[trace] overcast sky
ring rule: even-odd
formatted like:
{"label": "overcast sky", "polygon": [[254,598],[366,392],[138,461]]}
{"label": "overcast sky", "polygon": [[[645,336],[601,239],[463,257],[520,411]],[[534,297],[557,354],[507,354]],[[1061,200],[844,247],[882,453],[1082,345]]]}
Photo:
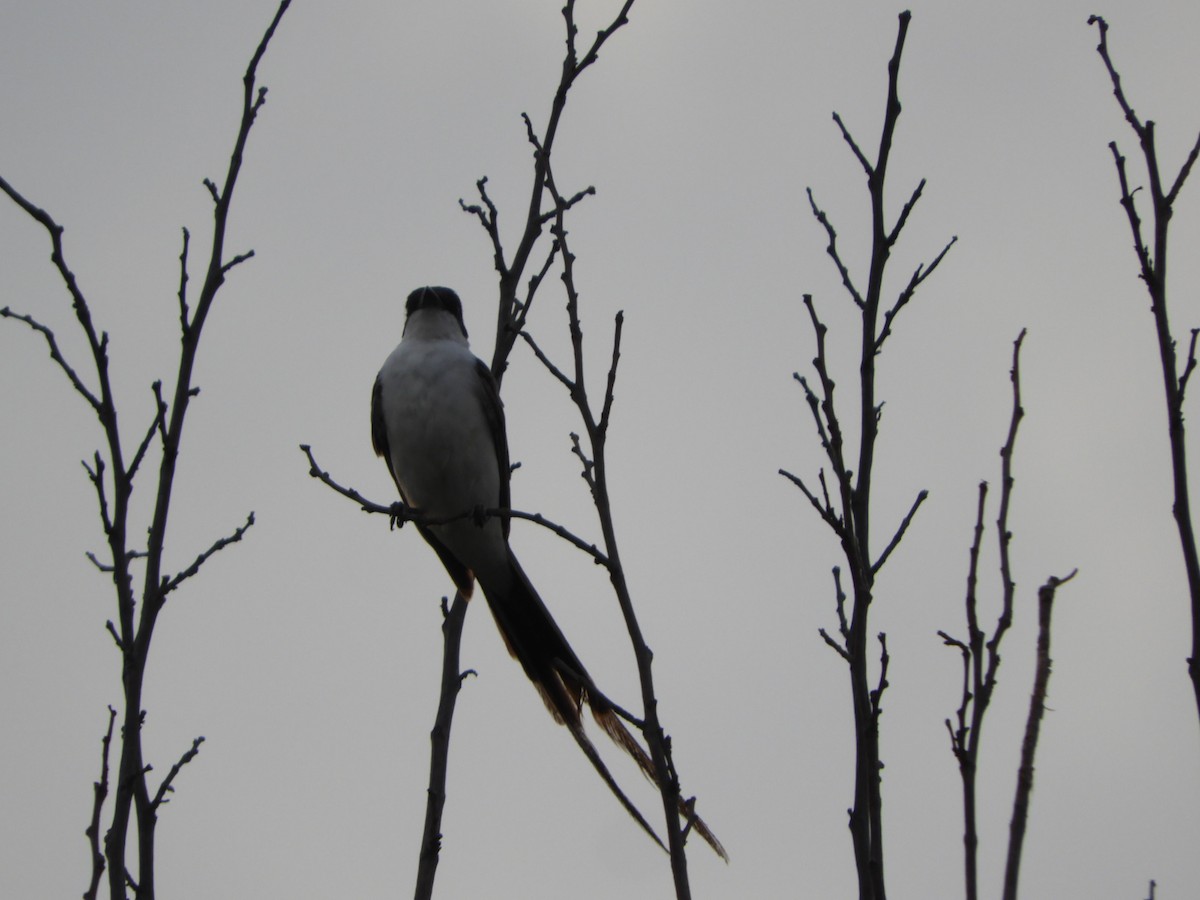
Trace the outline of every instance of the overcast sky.
{"label": "overcast sky", "polygon": [[[1107,143],[1119,139],[1140,185],[1136,145],[1115,104],[1087,14],[1108,16],[1111,48],[1137,112],[1156,121],[1163,169],[1173,177],[1200,128],[1200,5],[1188,0],[984,4],[915,0],[901,78],[902,113],[889,178],[892,216],[922,176],[929,182],[893,259],[891,293],[956,234],[960,241],[899,320],[878,368],[885,407],[876,476],[877,542],[924,488],[931,496],[879,579],[872,629],[887,631],[892,660],[882,722],[887,883],[895,899],[961,896],[961,787],[942,721],[958,706],[960,661],[935,632],[965,633],[962,597],[978,480],[998,483],[999,449],[1008,423],[1010,346],[1025,326],[1024,407],[1011,520],[1018,598],[979,770],[982,896],[998,897],[1019,744],[1031,685],[1037,585],[1079,567],[1055,608],[1054,663],[1022,875],[1023,897],[1141,899],[1154,877],[1160,898],[1191,898],[1200,882],[1200,730],[1188,681],[1186,587],[1174,524],[1158,356]],[[412,528],[395,533],[309,478],[300,442],[342,481],[386,502],[394,488],[369,444],[369,387],[401,332],[404,296],[416,285],[444,283],[460,292],[476,352],[491,356],[496,288],[488,240],[458,204],[486,174],[512,247],[532,171],[520,112],[544,124],[564,47],[558,1],[294,3],[259,70],[270,93],[250,143],[232,214],[228,252],[257,251],[223,288],[203,339],[166,560],[176,570],[255,510],[258,524],[169,600],[156,633],[147,680],[145,748],[159,778],[199,734],[208,738],[159,820],[159,888],[164,897],[394,898],[412,891],[440,661],[439,598],[451,588],[442,568]],[[829,116],[834,109],[873,156],[900,6],[885,3],[641,0],[572,96],[555,156],[562,189],[598,188],[570,219],[593,383],[601,382],[616,310],[627,315],[609,457],[619,537],[684,785],[733,857],[727,867],[698,844],[690,854],[694,897],[852,897],[855,883],[845,812],[851,801],[853,746],[846,667],[817,634],[836,625],[831,578],[839,547],[779,467],[813,478],[823,459],[793,371],[808,371],[814,345],[800,296],[813,293],[826,321],[843,400],[852,399],[854,316],[803,193],[811,185],[858,272],[867,257],[865,179]],[[206,252],[212,206],[202,178],[223,178],[239,115],[244,68],[276,2],[0,1],[0,174],[66,226],[67,257],[110,340],[123,426],[138,435],[152,411],[151,380],[174,377],[180,226],[192,229],[194,261]],[[12,897],[78,897],[90,871],[84,837],[108,704],[121,704],[119,657],[103,624],[115,614],[111,588],[83,554],[104,549],[91,486],[79,464],[102,442],[96,421],[24,325],[0,322],[0,892]],[[670,897],[669,862],[632,824],[539,701],[481,608],[470,611],[462,663],[479,671],[460,694],[437,890],[441,897]],[[592,540],[599,535],[567,436],[579,427],[561,387],[518,345],[505,386],[517,508],[540,511]],[[516,524],[512,539],[524,566],[605,692],[635,706],[636,669],[602,570],[535,525]],[[50,325],[81,369],[85,351],[41,228],[7,200],[0,204],[0,302]],[[1200,182],[1184,189],[1172,228],[1171,295],[1178,332],[1200,323]],[[559,361],[568,350],[561,296],[549,283],[529,327]],[[606,22],[619,3],[579,0],[585,37]],[[993,621],[999,586],[990,542],[982,596]],[[616,770],[651,815],[657,798],[632,769]]]}

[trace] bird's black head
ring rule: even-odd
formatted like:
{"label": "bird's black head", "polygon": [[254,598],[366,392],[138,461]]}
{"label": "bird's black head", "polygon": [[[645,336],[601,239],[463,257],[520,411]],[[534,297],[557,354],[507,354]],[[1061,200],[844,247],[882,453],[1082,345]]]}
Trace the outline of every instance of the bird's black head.
{"label": "bird's black head", "polygon": [[409,295],[406,302],[406,317],[410,317],[419,310],[428,309],[438,309],[448,312],[456,319],[465,338],[467,333],[463,319],[461,300],[455,292],[447,287],[437,286],[425,286],[412,291]]}

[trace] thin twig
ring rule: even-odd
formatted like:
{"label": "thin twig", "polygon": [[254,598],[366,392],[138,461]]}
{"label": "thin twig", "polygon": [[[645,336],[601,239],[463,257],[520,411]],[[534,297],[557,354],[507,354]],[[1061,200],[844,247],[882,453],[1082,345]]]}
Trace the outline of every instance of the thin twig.
{"label": "thin twig", "polygon": [[217,540],[207,549],[198,555],[188,567],[172,577],[164,577],[161,590],[159,596],[159,600],[165,600],[167,594],[173,591],[184,581],[198,573],[202,565],[213,555],[231,544],[240,542],[248,529],[255,524],[255,516],[252,511],[248,516],[245,523],[235,529],[233,533]]}
{"label": "thin twig", "polygon": [[99,887],[106,865],[105,857],[101,850],[100,831],[100,822],[103,806],[109,790],[109,756],[117,711],[109,705],[109,719],[105,735],[102,739],[102,760],[100,780],[94,783],[93,807],[90,822],[85,831],[91,853],[92,864],[91,879],[88,887],[83,896],[85,900],[96,900]]}
{"label": "thin twig", "polygon": [[837,231],[809,188],[807,194],[811,213],[827,234],[827,251],[861,317],[857,409],[859,420],[857,458],[849,458],[826,345],[827,327],[818,315],[811,295],[803,295],[816,343],[814,384],[797,374],[828,464],[819,469],[820,494],[787,470],[780,470],[803,494],[840,541],[852,589],[850,597],[841,587],[839,569],[835,569],[836,603],[840,641],[821,628],[821,638],[848,663],[855,727],[854,802],[849,814],[860,900],[885,900],[879,726],[890,658],[884,633],[879,633],[881,673],[872,688],[868,678],[869,613],[876,575],[900,544],[927,494],[922,490],[878,557],[870,550],[871,481],[882,404],[876,401],[876,360],[900,310],[908,304],[917,288],[939,265],[953,241],[927,266],[918,268],[893,306],[885,311],[881,306],[885,269],[891,253],[925,188],[922,180],[890,227],[884,216],[885,181],[893,137],[901,109],[898,92],[900,64],[911,14],[901,13],[893,54],[888,63],[888,92],[876,159],[870,161],[838,113],[832,115],[842,137],[866,174],[871,210],[871,255],[865,279],[853,276],[839,249]]}
{"label": "thin twig", "polygon": [[1034,778],[1034,763],[1052,664],[1050,653],[1052,608],[1057,588],[1075,577],[1078,570],[1074,570],[1063,578],[1052,577],[1038,590],[1039,620],[1036,672],[1022,748],[1012,819],[1010,823],[1010,835],[1002,896],[1003,900],[1017,900],[1019,873],[1030,800]]}
{"label": "thin twig", "polygon": [[182,768],[193,760],[198,753],[201,744],[205,741],[205,737],[199,736],[193,740],[192,745],[171,768],[158,789],[152,803],[152,808],[156,809],[169,801],[168,795],[174,791],[173,783]]}
{"label": "thin twig", "polygon": [[[65,359],[59,348],[53,331],[28,315],[14,312],[9,307],[4,307],[0,312],[0,317],[16,319],[23,322],[36,332],[42,334],[48,346],[51,357],[64,373],[78,393],[99,413],[101,408],[101,402],[84,383],[72,365]],[[6,187],[1,177],[0,187]]]}
{"label": "thin twig", "polygon": [[593,543],[585,541],[563,526],[547,518],[541,514],[505,508],[473,508],[454,515],[440,516],[430,516],[401,502],[385,504],[370,500],[354,489],[343,486],[317,464],[310,445],[303,444],[299,447],[306,455],[310,464],[309,474],[336,492],[353,501],[365,512],[386,515],[399,527],[408,522],[426,526],[441,525],[468,519],[479,521],[489,518],[519,519],[531,522],[545,528],[590,556],[599,565],[608,566],[608,560],[604,553]]}
{"label": "thin twig", "polygon": [[1176,340],[1169,323],[1167,287],[1167,266],[1169,227],[1174,204],[1200,152],[1199,134],[1169,189],[1164,190],[1155,141],[1155,123],[1151,120],[1141,121],[1127,99],[1118,73],[1110,57],[1107,40],[1108,26],[1103,17],[1091,16],[1088,22],[1097,26],[1099,34],[1098,52],[1107,70],[1117,102],[1138,139],[1145,164],[1150,197],[1152,238],[1145,238],[1135,200],[1136,189],[1130,190],[1125,160],[1114,141],[1109,143],[1119,181],[1121,206],[1125,209],[1142,278],[1150,297],[1155,326],[1166,406],[1174,492],[1172,510],[1178,532],[1188,584],[1192,630],[1192,648],[1187,663],[1198,714],[1200,710],[1200,560],[1191,509],[1183,403],[1185,389],[1194,367],[1194,336],[1182,372],[1178,368]]}
{"label": "thin twig", "polygon": [[450,735],[457,697],[467,673],[460,671],[460,653],[461,637],[468,605],[467,599],[460,593],[456,593],[452,604],[448,608],[444,597],[442,602],[443,618],[443,659],[439,705],[431,733],[431,758],[425,819],[419,860],[417,884],[415,894],[417,898],[431,897],[440,853],[442,835],[441,824],[446,795]]}
{"label": "thin twig", "polygon": [[[848,268],[842,260],[837,247],[837,233],[825,212],[817,206],[812,189],[807,187],[806,191],[812,213],[817,220],[824,228],[828,236],[827,253],[833,261],[841,276],[843,284],[858,308],[862,309],[865,304],[861,294],[854,284]],[[840,123],[835,114],[835,119]]]}
{"label": "thin twig", "polygon": [[928,498],[928,490],[920,490],[911,507],[894,534],[888,545],[872,567],[872,571],[877,574],[903,538],[921,504]]}

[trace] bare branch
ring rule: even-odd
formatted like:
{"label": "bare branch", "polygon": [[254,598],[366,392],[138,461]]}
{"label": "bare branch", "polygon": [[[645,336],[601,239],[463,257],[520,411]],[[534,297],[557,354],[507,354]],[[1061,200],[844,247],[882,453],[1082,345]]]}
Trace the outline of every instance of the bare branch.
{"label": "bare branch", "polygon": [[821,445],[828,457],[831,450],[831,444],[830,437],[822,410],[821,402],[809,384],[806,378],[798,373],[793,373],[793,377],[801,386],[804,392],[806,401],[813,419]]}
{"label": "bare branch", "polygon": [[201,744],[205,741],[205,737],[199,736],[193,740],[191,748],[183,754],[181,758],[173,765],[159,787],[151,804],[151,808],[156,810],[164,804],[169,802],[168,794],[174,791],[173,782],[182,768],[193,760],[198,753]]}
{"label": "bare branch", "polygon": [[1052,664],[1050,653],[1052,608],[1057,588],[1075,577],[1077,569],[1062,578],[1052,577],[1038,590],[1039,608],[1039,623],[1035,680],[1022,747],[1017,786],[1010,828],[1010,835],[1002,896],[1003,900],[1017,900],[1019,872],[1027,819],[1029,802],[1034,780],[1034,763]]}
{"label": "bare branch", "polygon": [[830,647],[836,652],[848,663],[851,661],[849,653],[844,646],[832,638],[824,627],[820,627],[817,631],[829,647]]}
{"label": "bare branch", "polygon": [[575,390],[575,384],[564,372],[553,363],[536,342],[528,331],[522,330],[519,335],[530,347],[537,358],[552,375],[573,394]]}
{"label": "bare branch", "polygon": [[888,558],[902,540],[918,509],[928,496],[928,490],[920,490],[913,504],[885,549],[872,568],[873,573],[878,573]]}
{"label": "bare branch", "polygon": [[607,378],[605,394],[601,415],[597,427],[603,435],[607,430],[614,399],[614,394],[618,364],[620,356],[620,347],[623,324],[624,320],[623,311],[618,311],[615,317],[615,321],[611,362]]}
{"label": "bare branch", "polygon": [[969,639],[973,648],[979,646],[981,632],[978,623],[977,599],[978,567],[985,527],[984,520],[988,485],[987,481],[981,481],[978,488],[977,512],[972,541],[969,552],[969,562],[965,600]]}
{"label": "bare branch", "polygon": [[1126,173],[1126,159],[1119,152],[1116,142],[1112,141],[1109,145],[1114,161],[1118,176],[1121,195],[1121,205],[1126,211],[1134,241],[1134,247],[1140,266],[1140,276],[1150,289],[1154,289],[1154,264],[1149,247],[1144,241],[1142,234],[1141,221],[1133,194],[1129,188]]}
{"label": "bare branch", "polygon": [[588,456],[582,447],[580,434],[573,432],[569,434],[572,444],[572,452],[579,460],[582,467],[581,474],[594,496],[596,489],[596,482],[594,474],[595,465],[593,459]]}
{"label": "bare branch", "polygon": [[1122,88],[1120,77],[1113,64],[1109,55],[1107,44],[1107,38],[1108,24],[1102,16],[1091,15],[1088,20],[1088,24],[1096,24],[1099,32],[1099,43],[1097,50],[1107,68],[1113,87],[1114,94],[1128,122],[1139,136],[1143,135],[1145,130],[1142,124],[1127,101]]}
{"label": "bare branch", "polygon": [[108,794],[109,786],[109,757],[116,715],[116,711],[110,704],[109,709],[109,719],[105,735],[102,739],[102,760],[100,781],[94,782],[94,792],[92,814],[89,824],[85,831],[91,852],[92,868],[89,886],[83,896],[85,900],[96,900],[100,883],[106,866],[105,856],[101,850],[100,821],[103,806]]}
{"label": "bare branch", "polygon": [[1198,135],[1196,140],[1178,174],[1175,181],[1166,196],[1166,201],[1169,206],[1174,204],[1179,192],[1187,178],[1200,153],[1200,135]]}
{"label": "bare branch", "polygon": [[1021,403],[1020,380],[1020,350],[1027,331],[1023,328],[1014,342],[1010,379],[1012,384],[1012,412],[1007,436],[1001,451],[1001,496],[997,524],[1003,603],[1002,612],[992,637],[988,642],[989,657],[986,692],[990,694],[994,679],[995,671],[999,664],[998,649],[1001,639],[1011,623],[1015,590],[1009,550],[1011,535],[1008,525],[1008,518],[1014,481],[1012,473],[1012,463],[1018,430],[1025,413]]}
{"label": "bare branch", "polygon": [[813,215],[824,228],[828,236],[827,253],[834,262],[841,276],[844,286],[857,306],[862,309],[865,304],[862,296],[854,285],[848,269],[841,258],[837,246],[837,234],[825,212],[817,206],[811,187],[806,190]]}
{"label": "bare branch", "polygon": [[835,533],[842,535],[844,524],[828,504],[828,494],[826,494],[823,502],[816,497],[801,478],[782,468],[777,472],[790,481],[801,490],[817,512]]}
{"label": "bare branch", "polygon": [[839,566],[833,566],[832,573],[835,587],[836,603],[836,611],[839,624],[839,631],[848,644],[851,632],[850,624],[846,615],[846,606],[847,596],[841,584],[841,571]]}
{"label": "bare branch", "polygon": [[162,435],[166,419],[167,407],[161,391],[162,385],[161,381],[157,380],[152,383],[152,389],[156,403],[156,413],[147,430],[125,474],[126,481],[131,484],[155,434]]}
{"label": "bare branch", "polygon": [[317,464],[310,445],[299,445],[308,458],[310,466],[309,474],[336,492],[353,501],[365,512],[386,515],[398,526],[410,521],[420,525],[441,525],[466,519],[481,521],[487,518],[519,519],[531,522],[545,528],[590,556],[599,565],[608,566],[608,557],[593,543],[585,541],[566,528],[540,514],[511,509],[487,508],[466,510],[456,515],[439,517],[429,516],[401,502],[383,504],[367,499],[355,489],[342,486]]}
{"label": "bare branch", "polygon": [[468,605],[467,599],[460,593],[456,593],[452,605],[447,606],[446,598],[442,598],[443,624],[443,659],[439,705],[431,735],[431,758],[425,819],[420,853],[416,897],[431,897],[441,846],[441,824],[446,795],[450,733],[458,694],[467,675],[472,670],[460,671],[460,655],[461,637]]}
{"label": "bare branch", "polygon": [[897,241],[912,211],[922,194],[926,183],[926,179],[922,178],[908,200],[903,207],[901,213],[898,218],[887,238],[887,245],[894,245]]}
{"label": "bare branch", "polygon": [[236,528],[232,534],[223,537],[214,542],[210,547],[198,555],[194,561],[185,569],[173,577],[164,577],[158,599],[160,603],[184,581],[197,574],[203,564],[213,555],[231,544],[241,541],[246,531],[255,524],[254,512],[250,512],[244,524]]}
{"label": "bare branch", "polygon": [[189,325],[189,313],[187,299],[187,286],[189,281],[188,268],[188,255],[190,243],[190,233],[187,227],[182,227],[182,246],[179,258],[180,268],[179,288],[177,294],[179,308],[181,332],[185,332]]}
{"label": "bare branch", "polygon": [[1098,50],[1108,72],[1116,98],[1140,144],[1148,178],[1151,201],[1151,239],[1143,238],[1142,225],[1126,175],[1125,162],[1114,141],[1110,145],[1119,178],[1122,205],[1129,221],[1142,279],[1150,296],[1158,346],[1167,410],[1173,486],[1173,512],[1187,576],[1191,616],[1192,652],[1186,661],[1198,712],[1200,708],[1200,558],[1191,511],[1191,494],[1188,484],[1188,463],[1183,406],[1184,392],[1194,366],[1194,334],[1182,372],[1178,369],[1176,340],[1169,323],[1166,280],[1170,220],[1173,214],[1173,205],[1200,152],[1200,136],[1196,141],[1169,190],[1164,190],[1155,143],[1155,124],[1152,120],[1140,121],[1125,96],[1119,76],[1110,58],[1107,43],[1108,26],[1104,19],[1093,15],[1088,21],[1098,27],[1100,39]]}
{"label": "bare branch", "polygon": [[106,629],[112,636],[117,646],[118,650],[125,654],[128,648],[118,632],[112,620],[108,620],[106,623]]}
{"label": "bare branch", "polygon": [[848,129],[843,122],[839,114],[835,111],[832,115],[833,120],[837,125],[844,139],[863,168],[869,179],[874,176],[874,168],[865,156],[851,135]]}
{"label": "bare branch", "polygon": [[803,301],[809,313],[817,345],[817,354],[813,361],[821,386],[822,396],[819,402],[819,416],[817,410],[817,396],[798,374],[794,376],[801,384],[805,391],[817,425],[822,444],[831,463],[840,489],[843,520],[850,515],[852,490],[851,473],[845,461],[842,433],[834,401],[835,383],[829,374],[826,353],[826,326],[819,320],[811,294],[804,294]]}
{"label": "bare branch", "polygon": [[94,486],[97,494],[98,508],[104,531],[107,537],[112,534],[114,525],[109,513],[107,496],[104,485],[104,477],[105,467],[104,460],[99,451],[94,451],[94,466],[89,466],[86,461],[80,461]]}
{"label": "bare branch", "polygon": [[876,688],[869,693],[873,715],[877,720],[881,712],[881,704],[882,696],[889,685],[887,677],[890,659],[887,647],[887,638],[885,632],[879,632],[877,636],[880,646],[880,672]]}
{"label": "bare branch", "polygon": [[[575,64],[572,78],[576,77],[585,69],[597,60],[600,48],[614,32],[624,25],[628,23],[628,13],[635,0],[626,0],[615,18],[608,26],[597,33],[592,45],[582,60]],[[562,12],[567,22],[568,59],[574,59],[575,55],[574,40],[577,30],[573,21],[574,0],[568,0]]]}
{"label": "bare branch", "polygon": [[486,187],[488,179],[485,175],[476,181],[476,188],[482,202],[482,206],[478,204],[468,204],[460,198],[459,205],[462,210],[476,217],[487,234],[492,245],[494,265],[497,272],[503,277],[507,276],[509,271],[506,262],[499,232],[498,217],[498,210],[488,195]]}
{"label": "bare branch", "polygon": [[226,274],[236,266],[254,257],[255,253],[252,249],[249,251],[236,255],[222,265],[221,269],[222,275]]}
{"label": "bare branch", "polygon": [[876,352],[881,350],[884,342],[891,332],[893,322],[898,313],[911,299],[917,287],[929,277],[936,269],[950,249],[957,242],[957,236],[953,236],[931,263],[926,267],[918,265],[905,288],[899,296],[896,302],[885,314],[883,324],[875,344]]}
{"label": "bare branch", "polygon": [[952,752],[959,763],[960,771],[967,763],[967,737],[969,729],[966,723],[966,717],[972,696],[970,689],[971,649],[967,644],[940,630],[936,632],[946,645],[958,649],[961,655],[963,671],[961,701],[956,713],[957,727],[953,727],[949,718],[944,720],[950,739]]}
{"label": "bare branch", "polygon": [[100,397],[89,391],[58,351],[52,332],[30,317],[13,314],[6,308],[0,311],[0,316],[19,318],[43,334],[51,348],[51,355],[68,376],[76,390],[88,400],[112,438],[115,432],[115,415],[108,378],[107,333],[98,336],[92,321],[90,309],[73,273],[66,263],[62,239],[64,230],[49,214],[26,199],[0,176],[0,188],[45,229],[51,240],[51,260],[72,299],[72,304],[77,319],[85,334],[98,373]]}
{"label": "bare branch", "polygon": [[70,363],[65,358],[60,351],[53,331],[48,327],[33,319],[30,315],[13,312],[10,308],[4,307],[0,312],[0,317],[16,319],[25,323],[33,330],[43,335],[49,348],[51,358],[58,364],[76,390],[92,407],[99,414],[102,408],[100,400],[89,390]]}
{"label": "bare branch", "polygon": [[1196,352],[1197,338],[1200,333],[1200,328],[1192,328],[1190,333],[1191,335],[1184,369],[1179,378],[1179,390],[1181,403],[1183,399],[1189,379],[1196,366]]}

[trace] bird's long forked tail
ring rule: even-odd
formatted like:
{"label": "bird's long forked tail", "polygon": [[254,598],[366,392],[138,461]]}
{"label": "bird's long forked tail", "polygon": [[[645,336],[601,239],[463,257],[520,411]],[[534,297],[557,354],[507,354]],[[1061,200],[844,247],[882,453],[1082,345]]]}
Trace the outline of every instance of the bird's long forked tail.
{"label": "bird's long forked tail", "polygon": [[[583,704],[587,703],[597,724],[614,743],[632,757],[648,780],[661,789],[650,755],[624,724],[614,706],[599,692],[515,558],[511,558],[512,576],[506,591],[489,591],[489,585],[480,582],[501,634],[512,656],[518,660],[537,689],[553,718],[568,728],[579,747],[614,795],[630,815],[661,848],[666,849],[658,835],[617,783],[583,728],[581,712]],[[730,859],[721,843],[707,825],[681,797],[679,801],[679,813],[692,829],[727,863]]]}
{"label": "bird's long forked tail", "polygon": [[573,721],[563,720],[579,747],[614,795],[630,815],[662,850],[667,850],[661,839],[636,806],[623,791],[611,773],[583,728],[580,720],[577,716]]}
{"label": "bird's long forked tail", "polygon": [[[661,789],[652,761],[646,751],[626,727],[615,710],[605,702],[589,693],[585,697],[596,722],[610,738],[636,761],[646,778],[657,787]],[[690,803],[680,796],[678,810],[680,815],[692,830],[696,832],[724,862],[729,863],[729,856],[720,841],[700,816],[696,814]]]}

